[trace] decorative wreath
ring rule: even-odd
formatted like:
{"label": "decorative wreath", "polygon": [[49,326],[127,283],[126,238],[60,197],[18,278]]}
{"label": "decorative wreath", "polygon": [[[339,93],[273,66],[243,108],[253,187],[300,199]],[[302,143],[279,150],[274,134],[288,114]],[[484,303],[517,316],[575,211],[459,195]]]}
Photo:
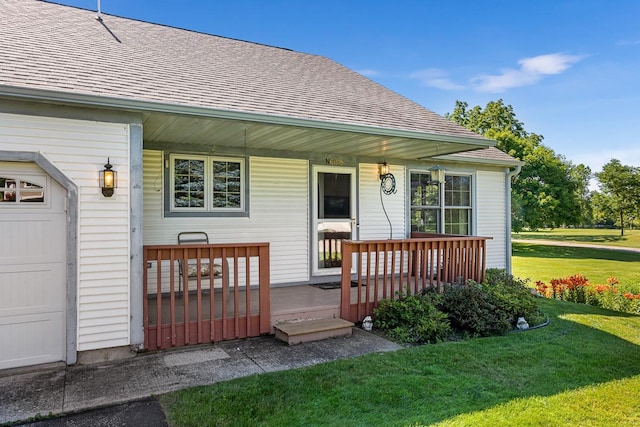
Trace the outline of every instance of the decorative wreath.
{"label": "decorative wreath", "polygon": [[390,173],[387,173],[381,177],[381,188],[384,194],[388,195],[397,193],[396,192],[396,181],[394,175]]}

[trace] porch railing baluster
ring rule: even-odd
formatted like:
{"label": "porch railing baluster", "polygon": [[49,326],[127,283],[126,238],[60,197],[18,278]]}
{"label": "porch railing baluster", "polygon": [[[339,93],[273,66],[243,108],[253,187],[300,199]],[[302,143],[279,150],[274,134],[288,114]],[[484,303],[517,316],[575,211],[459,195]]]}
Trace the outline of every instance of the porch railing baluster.
{"label": "porch railing baluster", "polygon": [[[440,235],[416,233],[410,240],[355,241],[343,240],[341,245],[343,258],[341,279],[342,283],[340,310],[341,317],[352,322],[360,322],[367,315],[373,314],[373,310],[379,305],[380,299],[396,297],[407,290],[416,294],[427,288],[434,288],[441,292],[448,286],[458,282],[466,283],[469,279],[480,283],[484,280],[486,261],[486,241],[492,238],[487,237]],[[352,253],[357,261],[356,271],[357,285],[355,295],[351,292],[352,272]],[[375,262],[370,258],[375,255]],[[382,267],[379,260],[383,260]]]}
{"label": "porch railing baluster", "polygon": [[[144,345],[146,349],[151,350],[220,340],[251,337],[269,333],[271,328],[270,309],[270,252],[268,243],[244,243],[237,244],[149,245],[144,247],[145,270],[143,276]],[[252,310],[251,303],[257,299],[257,309]],[[181,292],[177,292],[176,282],[182,283]],[[181,265],[180,274],[176,273],[176,264]],[[227,297],[233,297],[233,301],[227,302]],[[211,306],[207,311],[206,302]],[[243,291],[246,295],[241,299]]]}

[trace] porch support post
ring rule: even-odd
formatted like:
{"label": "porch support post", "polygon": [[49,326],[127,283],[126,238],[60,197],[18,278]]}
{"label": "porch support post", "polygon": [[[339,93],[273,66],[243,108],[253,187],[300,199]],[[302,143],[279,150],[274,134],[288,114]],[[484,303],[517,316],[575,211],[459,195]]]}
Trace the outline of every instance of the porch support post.
{"label": "porch support post", "polygon": [[[265,334],[269,333],[271,329],[270,294],[270,248],[269,244],[264,244],[259,247],[259,287],[260,327],[259,334]],[[247,319],[251,318],[249,312],[247,315]]]}
{"label": "porch support post", "polygon": [[142,163],[143,133],[142,124],[132,122],[129,126],[130,152],[130,272],[130,344],[133,349],[140,350],[144,348],[143,301],[146,297],[143,293],[143,276],[145,267],[143,258],[143,182]]}
{"label": "porch support post", "polygon": [[352,263],[353,243],[348,241],[342,241],[342,262],[341,287],[340,318],[351,321],[357,321],[361,319],[351,319],[351,311],[350,307],[351,303],[351,277]]}

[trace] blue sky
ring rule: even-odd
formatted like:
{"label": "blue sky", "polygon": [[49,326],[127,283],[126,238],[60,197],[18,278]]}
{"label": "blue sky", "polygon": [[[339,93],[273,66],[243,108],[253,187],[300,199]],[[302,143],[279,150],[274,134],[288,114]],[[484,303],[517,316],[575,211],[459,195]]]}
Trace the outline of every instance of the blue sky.
{"label": "blue sky", "polygon": [[[543,135],[545,144],[575,164],[584,163],[597,172],[612,158],[618,158],[624,164],[640,166],[640,147],[637,128],[640,123],[640,0],[550,0],[432,1],[320,0],[316,1],[268,0],[101,0],[101,10],[105,13],[281,47],[328,57],[361,73],[412,100],[440,114],[452,111],[456,100],[484,107],[488,101],[501,99],[512,106],[527,131]],[[96,10],[98,0],[54,0],[59,3]]]}

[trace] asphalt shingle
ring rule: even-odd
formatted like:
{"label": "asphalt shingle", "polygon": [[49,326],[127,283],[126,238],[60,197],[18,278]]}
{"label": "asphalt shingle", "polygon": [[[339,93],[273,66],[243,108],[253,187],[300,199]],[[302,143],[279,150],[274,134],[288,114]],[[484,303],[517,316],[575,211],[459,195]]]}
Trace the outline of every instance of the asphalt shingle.
{"label": "asphalt shingle", "polygon": [[44,89],[84,95],[93,95],[270,115],[438,134],[456,137],[485,139],[480,136],[444,118],[408,99],[325,57],[103,14],[102,21],[96,19],[96,12],[34,0],[3,0],[0,4],[0,86],[33,89]]}

